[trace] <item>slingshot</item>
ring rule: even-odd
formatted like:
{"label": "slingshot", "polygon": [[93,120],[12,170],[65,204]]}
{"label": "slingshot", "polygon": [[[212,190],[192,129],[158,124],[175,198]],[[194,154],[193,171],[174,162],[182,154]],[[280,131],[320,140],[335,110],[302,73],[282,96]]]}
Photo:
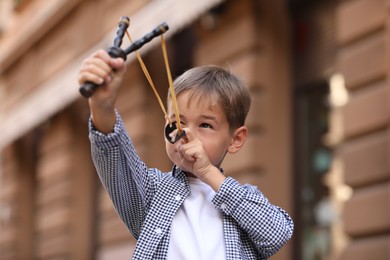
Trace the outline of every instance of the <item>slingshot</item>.
{"label": "slingshot", "polygon": [[[107,51],[110,56],[117,59],[119,57],[125,60],[130,53],[135,52],[136,56],[145,75],[156,96],[157,99],[168,123],[165,128],[165,134],[166,138],[169,142],[174,143],[182,138],[186,141],[186,133],[181,127],[180,118],[175,94],[168,59],[166,48],[165,40],[163,35],[169,28],[167,24],[163,23],[159,25],[153,30],[145,35],[141,38],[133,42],[127,30],[130,24],[130,19],[123,15],[118,23],[116,34],[112,46]],[[172,104],[174,111],[176,122],[172,122],[169,117],[147,69],[142,59],[137,50],[157,36],[161,36],[161,44],[169,85]],[[87,82],[78,89],[83,97],[90,98],[96,90],[101,86],[91,82]],[[125,33],[131,43],[129,47],[124,50],[120,48]],[[171,139],[170,134],[177,129],[175,137]]]}

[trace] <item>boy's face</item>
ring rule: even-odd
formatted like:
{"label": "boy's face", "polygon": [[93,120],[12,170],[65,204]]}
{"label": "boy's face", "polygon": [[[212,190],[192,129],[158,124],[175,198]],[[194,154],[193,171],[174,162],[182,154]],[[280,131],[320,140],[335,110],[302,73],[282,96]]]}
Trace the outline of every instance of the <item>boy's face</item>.
{"label": "boy's face", "polygon": [[[219,168],[223,160],[233,139],[233,135],[229,130],[229,125],[225,115],[216,97],[201,97],[195,96],[189,101],[190,92],[186,91],[177,97],[178,108],[180,115],[181,126],[185,131],[189,133],[189,142],[197,139],[202,143],[203,148],[212,164]],[[178,153],[178,146],[185,140],[181,139],[173,144],[166,140],[165,139],[167,153],[172,162],[184,171],[191,172],[189,169],[187,169],[181,164]],[[170,101],[168,107],[168,114],[172,122],[176,122],[174,110]]]}

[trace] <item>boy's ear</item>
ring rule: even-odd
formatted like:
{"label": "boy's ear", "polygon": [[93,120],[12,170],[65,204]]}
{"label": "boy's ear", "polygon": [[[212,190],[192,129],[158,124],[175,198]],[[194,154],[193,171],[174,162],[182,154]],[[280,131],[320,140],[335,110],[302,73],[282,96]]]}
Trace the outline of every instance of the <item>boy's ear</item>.
{"label": "boy's ear", "polygon": [[242,126],[237,129],[234,132],[232,136],[232,140],[230,145],[228,148],[227,152],[231,154],[233,154],[237,152],[242,148],[245,143],[247,139],[248,130],[246,126]]}

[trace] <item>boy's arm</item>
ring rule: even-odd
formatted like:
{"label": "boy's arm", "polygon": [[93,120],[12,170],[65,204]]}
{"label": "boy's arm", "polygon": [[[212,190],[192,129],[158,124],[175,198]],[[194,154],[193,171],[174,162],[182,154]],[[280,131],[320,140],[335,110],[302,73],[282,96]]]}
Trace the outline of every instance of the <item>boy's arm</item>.
{"label": "boy's arm", "polygon": [[145,195],[147,190],[151,187],[157,175],[150,172],[139,158],[127,133],[120,117],[115,110],[115,103],[119,87],[126,69],[123,58],[111,58],[105,50],[99,50],[94,53],[83,61],[79,75],[79,84],[81,85],[90,82],[101,85],[88,100],[91,114],[91,118],[89,126],[92,152],[92,157],[95,167],[104,186],[109,194],[118,213],[133,235],[137,237],[145,215],[145,205],[147,205],[149,197]]}
{"label": "boy's arm", "polygon": [[101,85],[88,100],[93,122],[96,129],[103,133],[107,134],[113,131],[114,125],[116,121],[115,110],[115,103],[119,87],[126,69],[126,68],[123,58],[111,58],[105,50],[98,50],[83,61],[79,74],[79,84],[82,85],[87,82],[91,82],[96,84]]}
{"label": "boy's arm", "polygon": [[100,132],[106,134],[112,133],[116,122],[116,118],[115,111],[114,107],[106,107],[108,108],[98,106],[93,104],[93,100],[91,98],[89,101],[90,105],[91,119],[93,123],[95,129],[96,129]]}
{"label": "boy's arm", "polygon": [[162,174],[154,169],[148,169],[136,152],[132,142],[127,133],[119,114],[116,113],[116,121],[112,133],[106,135],[97,130],[94,126],[93,122],[90,120],[89,124],[92,158],[99,177],[110,197],[118,214],[126,225],[134,237],[138,238],[143,221],[145,217],[145,211],[149,204],[154,192],[154,184]]}
{"label": "boy's arm", "polygon": [[266,197],[255,187],[250,185],[240,185],[237,181],[228,176],[221,186],[212,202],[225,214],[232,217],[238,224],[248,235],[253,243],[255,244],[258,251],[263,257],[267,258],[274,254],[291,238],[294,227],[293,222],[289,215],[282,209],[270,203]]}

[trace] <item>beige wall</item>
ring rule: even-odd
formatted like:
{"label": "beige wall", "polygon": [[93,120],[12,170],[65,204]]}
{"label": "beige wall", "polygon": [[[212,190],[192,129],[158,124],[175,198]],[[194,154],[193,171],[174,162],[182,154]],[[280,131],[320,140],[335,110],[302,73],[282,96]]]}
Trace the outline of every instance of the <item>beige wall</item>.
{"label": "beige wall", "polygon": [[389,0],[352,0],[341,2],[337,15],[338,41],[341,47],[338,61],[339,69],[345,77],[346,86],[349,92],[350,100],[343,110],[344,137],[339,156],[343,164],[345,183],[353,188],[353,195],[345,206],[343,214],[345,229],[350,238],[350,242],[340,259],[390,259],[390,199],[389,134],[389,42]]}

